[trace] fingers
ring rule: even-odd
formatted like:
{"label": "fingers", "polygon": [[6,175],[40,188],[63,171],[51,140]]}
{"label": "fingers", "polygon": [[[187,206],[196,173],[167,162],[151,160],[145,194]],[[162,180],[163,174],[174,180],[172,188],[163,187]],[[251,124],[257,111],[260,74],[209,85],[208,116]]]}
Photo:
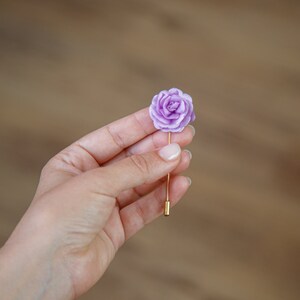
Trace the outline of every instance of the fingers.
{"label": "fingers", "polygon": [[[83,137],[60,152],[47,163],[43,170],[39,187],[36,195],[40,195],[55,186],[60,184],[81,173],[97,168],[115,156],[124,149],[144,138],[148,135],[156,131],[150,118],[148,108],[145,108],[137,112],[103,127]],[[45,176],[47,179],[47,185],[43,184]]]}
{"label": "fingers", "polygon": [[115,156],[126,148],[134,144],[148,135],[156,131],[152,121],[149,115],[148,107],[123,118],[101,128],[85,136],[73,144],[82,148],[100,164],[102,164]]}
{"label": "fingers", "polygon": [[[122,159],[134,154],[149,152],[161,147],[167,143],[167,133],[156,131],[149,116],[148,107],[129,116],[108,125],[89,134],[60,152],[48,162],[44,169],[38,190],[37,195],[41,194],[73,177],[89,170],[98,168],[100,163],[103,166],[110,165]],[[187,126],[181,133],[172,133],[172,141],[183,147],[191,142],[195,133],[195,129],[191,126]],[[43,185],[43,177],[47,177],[47,185]]]}
{"label": "fingers", "polygon": [[[153,151],[156,149],[160,148],[167,144],[168,140],[168,133],[160,131],[157,131],[152,134],[146,137],[140,141],[121,152],[115,157],[107,162],[107,163],[103,165],[109,165],[113,163],[131,155],[143,153]],[[178,133],[173,133],[171,139],[173,143],[178,143],[181,147],[185,147],[187,145],[192,142],[193,137],[195,134],[195,130],[193,126],[189,124],[182,132]]]}
{"label": "fingers", "polygon": [[[117,198],[118,203],[120,208],[122,208],[130,204],[149,193],[159,186],[164,182],[166,182],[166,177],[164,177],[152,183],[146,184],[144,184],[135,188],[129,189],[121,193]],[[171,172],[171,177],[175,176],[181,173],[186,170],[189,166],[191,159],[192,156],[190,151],[186,150],[184,150],[181,154],[181,158],[180,162],[176,168]]]}
{"label": "fingers", "polygon": [[127,189],[133,188],[146,183],[152,183],[163,177],[176,168],[180,161],[181,149],[179,145],[174,143],[166,146],[157,151],[141,154],[131,156],[107,167],[99,168],[89,171],[90,181],[94,183],[95,193],[98,189],[107,195],[115,197],[119,195],[123,191]]}
{"label": "fingers", "polygon": [[[164,184],[161,184],[157,189],[133,203],[121,209],[120,214],[121,219],[124,227],[125,237],[127,239],[134,235],[134,234],[163,213],[163,209],[166,198],[166,188]],[[190,185],[190,181],[185,177],[181,176],[176,176],[178,177],[174,177],[170,183],[170,196],[171,206],[173,206],[180,200],[187,190]]]}

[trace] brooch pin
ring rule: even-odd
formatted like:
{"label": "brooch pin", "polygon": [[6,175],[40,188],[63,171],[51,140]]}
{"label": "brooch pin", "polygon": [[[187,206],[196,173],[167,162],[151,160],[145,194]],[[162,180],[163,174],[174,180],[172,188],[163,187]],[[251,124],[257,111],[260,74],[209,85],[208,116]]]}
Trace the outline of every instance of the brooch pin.
{"label": "brooch pin", "polygon": [[[195,121],[195,114],[193,108],[193,104],[191,96],[183,92],[179,89],[175,88],[172,88],[168,90],[163,90],[153,97],[152,102],[149,108],[150,117],[153,121],[155,128],[164,132],[168,132],[168,144],[172,143],[171,142],[171,132],[180,132],[191,122]],[[165,204],[164,209],[164,215],[169,217],[170,213],[170,197],[169,193],[170,181],[170,173],[168,173],[167,178],[167,192]]]}

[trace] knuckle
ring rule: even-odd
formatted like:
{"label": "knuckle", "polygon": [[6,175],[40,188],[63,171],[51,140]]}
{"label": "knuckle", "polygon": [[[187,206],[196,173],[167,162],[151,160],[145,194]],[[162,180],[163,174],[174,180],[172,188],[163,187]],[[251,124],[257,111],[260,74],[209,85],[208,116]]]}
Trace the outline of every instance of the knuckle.
{"label": "knuckle", "polygon": [[41,176],[43,176],[47,174],[49,169],[49,167],[48,162],[47,164],[43,166],[40,173],[41,173]]}
{"label": "knuckle", "polygon": [[104,171],[103,171],[100,169],[93,169],[86,172],[81,175],[87,183],[92,189],[101,190],[106,186],[110,184],[110,182],[106,180],[107,176]]}
{"label": "knuckle", "polygon": [[141,227],[145,226],[147,224],[144,212],[141,206],[141,205],[138,204],[138,202],[136,202],[137,204],[136,209],[136,213],[140,221]]}
{"label": "knuckle", "polygon": [[42,167],[41,171],[41,175],[46,175],[54,168],[55,162],[55,158],[53,157]]}
{"label": "knuckle", "polygon": [[130,156],[130,158],[129,158],[133,164],[138,170],[141,174],[148,174],[150,169],[149,163],[143,155],[132,155],[134,156]]}
{"label": "knuckle", "polygon": [[113,130],[109,125],[105,127],[109,135],[114,143],[121,149],[122,149],[126,148],[126,144],[122,135],[120,135],[117,131],[113,131]]}
{"label": "knuckle", "polygon": [[86,186],[88,190],[92,195],[96,195],[98,197],[100,196],[108,198],[115,198],[116,196],[116,188],[111,180],[107,180],[107,175],[104,171],[95,169],[93,169],[81,175],[81,176],[83,180],[82,181],[86,183],[85,186]]}

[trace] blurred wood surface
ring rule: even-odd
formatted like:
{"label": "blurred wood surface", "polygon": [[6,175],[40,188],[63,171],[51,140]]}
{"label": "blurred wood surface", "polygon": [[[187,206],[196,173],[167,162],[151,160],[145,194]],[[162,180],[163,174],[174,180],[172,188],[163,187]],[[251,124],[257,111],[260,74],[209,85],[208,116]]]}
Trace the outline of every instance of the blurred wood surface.
{"label": "blurred wood surface", "polygon": [[173,86],[181,88],[193,96],[197,114],[196,137],[190,148],[193,153],[193,162],[187,174],[193,178],[193,185],[181,203],[173,209],[171,217],[157,220],[123,246],[104,277],[83,299],[102,299],[243,300],[286,300],[300,299],[300,44],[299,36],[300,16],[300,1],[234,1],[150,0],[108,1],[70,1],[64,0],[22,1],[0,0],[0,241],[4,243],[31,201],[37,184],[40,170],[49,158],[76,139],[94,129],[148,105],[154,93]]}

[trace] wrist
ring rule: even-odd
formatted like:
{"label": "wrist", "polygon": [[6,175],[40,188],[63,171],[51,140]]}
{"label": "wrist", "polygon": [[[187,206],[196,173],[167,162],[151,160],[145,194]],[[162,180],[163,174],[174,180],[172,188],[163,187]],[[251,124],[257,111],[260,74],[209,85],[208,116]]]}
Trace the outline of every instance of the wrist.
{"label": "wrist", "polygon": [[3,298],[9,300],[22,299],[26,300],[33,299],[51,299],[59,300],[74,299],[74,294],[72,288],[72,283],[68,273],[58,255],[47,245],[43,246],[43,242],[36,236],[26,240],[17,238],[9,239],[5,245],[0,250],[0,278],[1,294]]}

